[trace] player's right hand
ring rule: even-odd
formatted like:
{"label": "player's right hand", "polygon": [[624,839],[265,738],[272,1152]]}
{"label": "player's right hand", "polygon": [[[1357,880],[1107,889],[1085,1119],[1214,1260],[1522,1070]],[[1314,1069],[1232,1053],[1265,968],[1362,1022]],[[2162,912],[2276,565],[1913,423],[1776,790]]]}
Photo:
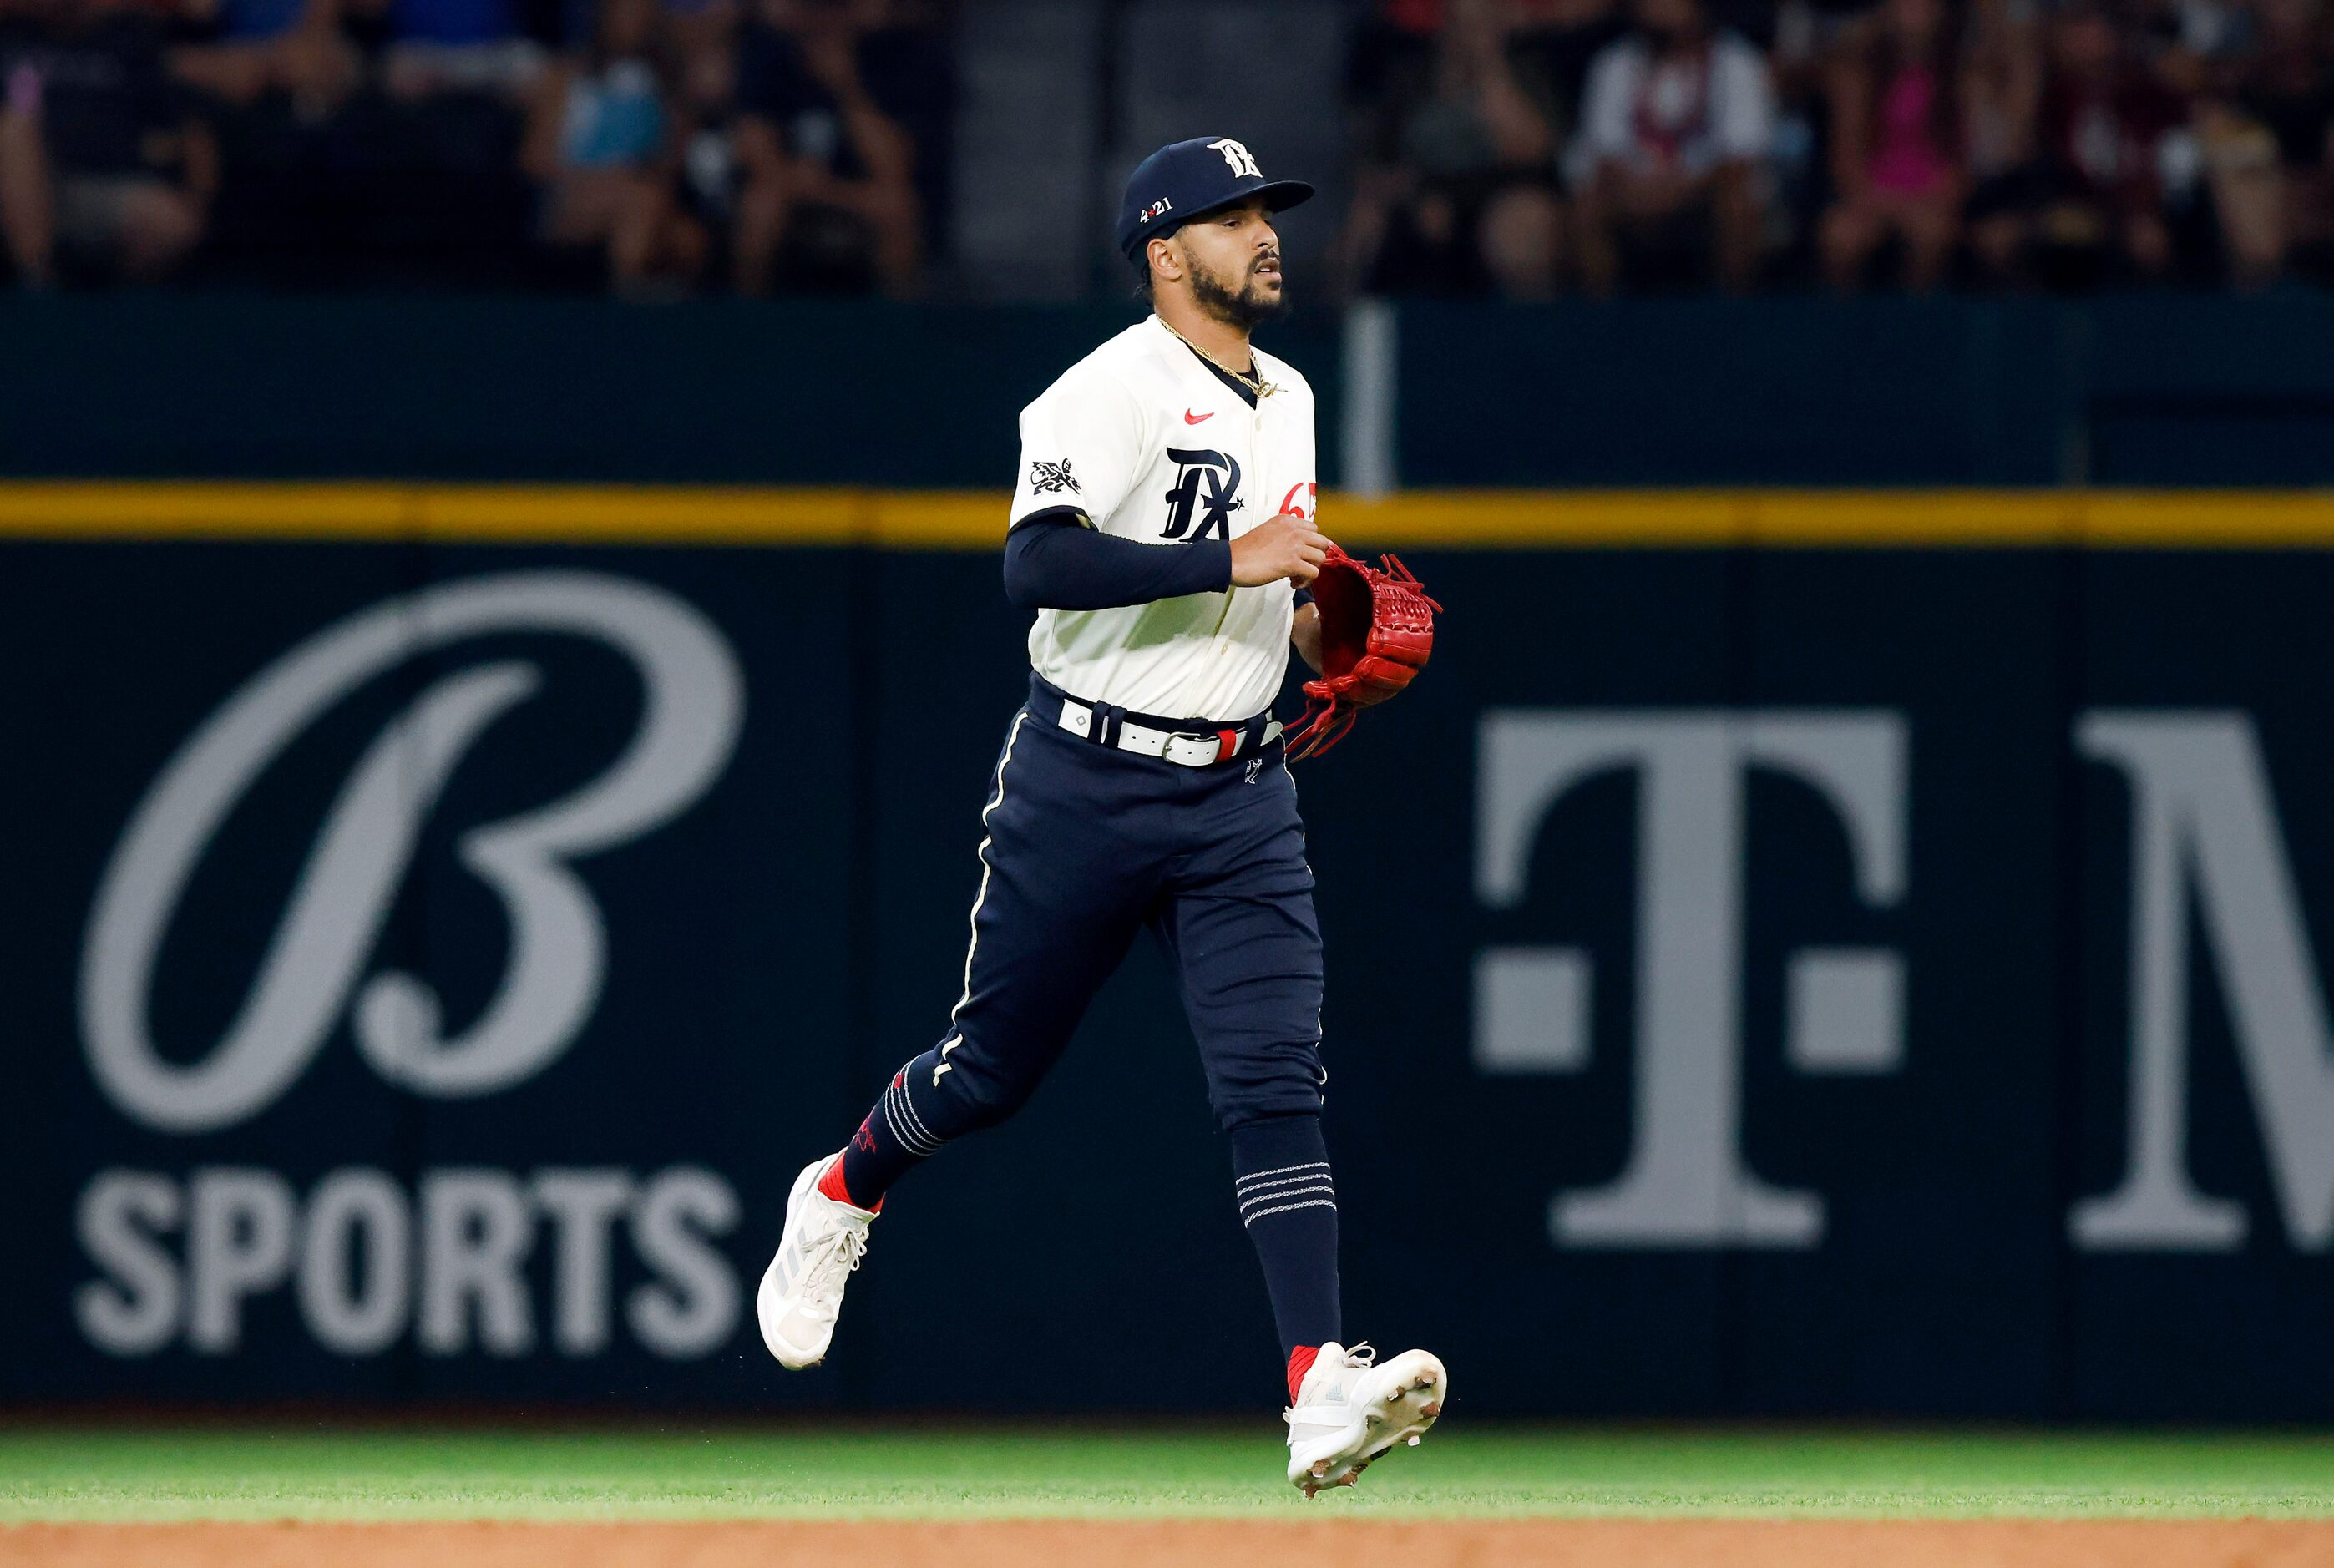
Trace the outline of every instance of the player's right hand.
{"label": "player's right hand", "polygon": [[1312,522],[1297,513],[1281,513],[1230,541],[1232,585],[1259,587],[1285,578],[1301,587],[1313,582],[1332,542],[1316,529]]}

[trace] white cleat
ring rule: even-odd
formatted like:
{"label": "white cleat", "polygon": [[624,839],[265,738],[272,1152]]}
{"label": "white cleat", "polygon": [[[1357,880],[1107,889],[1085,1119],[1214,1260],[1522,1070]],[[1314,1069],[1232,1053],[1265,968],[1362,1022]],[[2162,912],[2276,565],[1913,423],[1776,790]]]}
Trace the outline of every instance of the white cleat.
{"label": "white cleat", "polygon": [[764,1342],[773,1356],[788,1369],[801,1370],[820,1364],[827,1352],[850,1274],[859,1267],[868,1244],[868,1227],[875,1214],[832,1199],[816,1190],[816,1184],[838,1155],[815,1159],[801,1172],[791,1189],[781,1242],[759,1284],[757,1300],[757,1320]]}
{"label": "white cleat", "polygon": [[1448,1375],[1440,1359],[1423,1350],[1406,1351],[1382,1366],[1374,1364],[1374,1352],[1365,1342],[1349,1351],[1333,1342],[1320,1346],[1316,1360],[1301,1382],[1297,1403],[1283,1413],[1289,1428],[1288,1479],[1310,1497],[1323,1488],[1353,1485],[1365,1467],[1400,1444],[1414,1445],[1438,1418],[1448,1397]]}

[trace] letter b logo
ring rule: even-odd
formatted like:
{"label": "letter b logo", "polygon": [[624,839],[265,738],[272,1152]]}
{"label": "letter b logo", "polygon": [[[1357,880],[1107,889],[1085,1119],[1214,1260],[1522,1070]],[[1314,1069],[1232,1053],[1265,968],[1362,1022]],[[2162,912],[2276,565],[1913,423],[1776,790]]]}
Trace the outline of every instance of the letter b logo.
{"label": "letter b logo", "polygon": [[[236,1124],[266,1107],[299,1075],[353,1001],[356,1044],[378,1072],[412,1091],[443,1097],[482,1094],[526,1079],[556,1059],[584,1025],[597,1000],[605,954],[598,906],[571,862],[649,832],[691,804],[727,765],[743,717],[743,678],[720,633],[695,610],[660,590],[623,579],[578,572],[536,572],[456,582],[381,604],[329,628],[280,659],[225,704],[179,750],[139,807],[101,880],[83,951],[80,1007],[89,1062],[99,1083],[123,1112],[155,1130],[192,1134]],[[637,668],[645,697],[641,726],[613,766],[564,799],[462,834],[459,860],[502,900],[510,929],[507,966],[483,1016],[458,1035],[444,1034],[437,993],[420,977],[395,971],[366,976],[379,933],[411,862],[424,822],[459,760],[495,720],[534,693],[541,676],[533,664],[506,659],[458,670],[431,685],[380,733],[342,787],[314,841],[250,991],[221,1041],[192,1063],[168,1059],[151,1038],[149,1003],[158,955],[189,879],[222,824],[265,769],[304,730],[362,685],[414,659],[468,638],[512,631],[586,636],[612,646]]]}

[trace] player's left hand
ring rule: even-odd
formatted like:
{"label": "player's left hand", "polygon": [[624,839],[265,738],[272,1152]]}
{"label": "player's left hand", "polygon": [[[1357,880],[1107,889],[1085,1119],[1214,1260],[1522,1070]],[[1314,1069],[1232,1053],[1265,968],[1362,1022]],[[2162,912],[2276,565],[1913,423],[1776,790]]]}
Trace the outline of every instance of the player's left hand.
{"label": "player's left hand", "polygon": [[1318,755],[1342,737],[1363,708],[1375,706],[1406,688],[1432,655],[1437,605],[1412,573],[1390,554],[1382,558],[1382,568],[1371,568],[1332,544],[1313,583],[1316,638],[1321,653],[1320,678],[1304,686],[1310,703],[1306,717],[1289,736],[1291,759]]}

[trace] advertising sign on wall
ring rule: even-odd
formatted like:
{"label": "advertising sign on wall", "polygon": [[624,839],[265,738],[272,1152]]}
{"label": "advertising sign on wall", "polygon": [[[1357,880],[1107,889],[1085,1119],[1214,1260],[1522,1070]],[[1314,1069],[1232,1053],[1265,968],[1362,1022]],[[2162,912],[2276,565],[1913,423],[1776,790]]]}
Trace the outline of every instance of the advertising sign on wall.
{"label": "advertising sign on wall", "polygon": [[[935,1039],[960,978],[979,803],[1022,680],[1018,632],[987,554],[810,549],[19,541],[1,547],[12,847],[0,932],[16,1083],[6,1110],[9,1400],[528,1400],[736,1407],[1228,1408],[1270,1399],[1274,1348],[1170,973],[1139,953],[1018,1124],[949,1150],[889,1205],[829,1367],[790,1377],[760,1351],[747,1306],[794,1170],[843,1137],[892,1067]],[[1677,549],[1413,553],[1449,614],[1430,676],[1300,778],[1330,959],[1326,1052],[1352,1330],[1444,1353],[1483,1412],[2311,1418],[2334,1416],[2334,1367],[2314,1350],[2334,1296],[2334,1063],[2320,942],[2334,923],[2328,554],[2044,551]],[[1127,1345],[1201,1325],[1221,1350],[1170,1380],[1123,1375]]]}

